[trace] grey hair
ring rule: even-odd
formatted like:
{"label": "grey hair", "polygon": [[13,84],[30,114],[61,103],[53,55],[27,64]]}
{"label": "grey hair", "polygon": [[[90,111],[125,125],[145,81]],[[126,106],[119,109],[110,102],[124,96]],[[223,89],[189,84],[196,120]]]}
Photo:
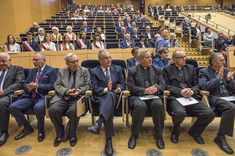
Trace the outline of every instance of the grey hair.
{"label": "grey hair", "polygon": [[36,53],[35,54],[35,55],[39,54],[41,58],[41,59],[46,60],[46,58],[45,54],[41,53],[42,52],[38,52]]}
{"label": "grey hair", "polygon": [[138,54],[138,59],[143,58],[144,58],[144,54],[150,51],[147,49],[142,49],[144,50],[140,50]]}
{"label": "grey hair", "polygon": [[222,53],[214,53],[216,52],[212,53],[211,54],[209,57],[209,63],[212,67],[213,64],[212,63],[215,59],[216,61],[221,54],[222,56]]}
{"label": "grey hair", "polygon": [[105,50],[100,50],[98,54],[98,59],[101,59],[102,57],[102,53],[109,54],[109,52]]}
{"label": "grey hair", "polygon": [[77,55],[74,55],[76,54],[70,53],[65,56],[65,60],[68,64],[69,61],[69,58]]}
{"label": "grey hair", "polygon": [[175,50],[172,54],[172,58],[175,58],[177,53],[179,52],[183,52],[184,54],[184,51],[179,50]]}
{"label": "grey hair", "polygon": [[0,56],[7,56],[8,60],[10,60],[10,57],[8,53],[6,52],[2,52],[1,51]]}

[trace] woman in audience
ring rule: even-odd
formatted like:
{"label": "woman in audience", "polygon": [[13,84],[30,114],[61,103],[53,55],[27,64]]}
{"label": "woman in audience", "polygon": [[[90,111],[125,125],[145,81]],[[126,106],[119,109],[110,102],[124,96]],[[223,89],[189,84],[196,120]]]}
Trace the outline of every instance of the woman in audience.
{"label": "woman in audience", "polygon": [[36,39],[36,41],[40,41],[38,42],[42,43],[44,39],[45,31],[43,28],[39,28],[38,31],[38,35]]}
{"label": "woman in audience", "polygon": [[59,29],[56,27],[52,27],[53,34],[52,32],[51,36],[51,40],[54,41],[58,41],[56,42],[61,41],[62,41],[62,36],[59,32]]}
{"label": "woman in audience", "polygon": [[75,50],[73,45],[74,44],[70,43],[70,41],[69,37],[66,33],[63,37],[63,43],[61,45],[60,49],[63,50]]}
{"label": "woman in audience", "polygon": [[71,40],[76,40],[76,34],[72,32],[73,28],[70,26],[69,25],[66,29],[67,33],[65,34],[68,35],[70,41]]}
{"label": "woman in audience", "polygon": [[21,52],[21,49],[19,44],[18,43],[17,44],[13,35],[8,35],[7,38],[7,43],[5,45],[5,52]]}
{"label": "woman in audience", "polygon": [[141,48],[145,48],[149,47],[149,45],[146,40],[146,36],[142,34],[140,36],[140,41],[136,43],[135,47],[136,46]]}
{"label": "woman in audience", "polygon": [[92,47],[92,49],[104,49],[104,44],[101,40],[100,35],[97,33],[96,32],[93,38]]}
{"label": "woman in audience", "polygon": [[191,36],[192,34],[192,39],[199,39],[201,32],[200,27],[200,23],[197,22],[194,28],[192,28],[192,33]]}
{"label": "woman in audience", "polygon": [[96,34],[97,32],[100,36],[101,40],[105,40],[105,35],[102,31],[101,27],[97,27]]}
{"label": "woman in audience", "polygon": [[89,11],[88,6],[85,6],[84,12],[90,12],[90,9]]}
{"label": "woman in audience", "polygon": [[55,43],[51,42],[51,38],[49,33],[46,33],[44,37],[43,43],[41,45],[41,51],[56,51],[56,48]]}
{"label": "woman in audience", "polygon": [[76,13],[73,13],[72,17],[70,18],[73,20],[77,20],[79,18],[76,17]]}
{"label": "woman in audience", "polygon": [[87,19],[86,12],[83,12],[81,15],[81,17],[80,15],[78,19],[81,20],[86,20]]}
{"label": "woman in audience", "polygon": [[210,46],[211,48],[212,44],[212,40],[213,34],[210,27],[206,27],[205,31],[203,35],[203,39],[204,43],[202,43],[206,46]]}
{"label": "woman in audience", "polygon": [[174,48],[178,47],[178,43],[176,38],[176,34],[174,33],[170,33],[170,39],[167,40],[168,46],[170,48]]}

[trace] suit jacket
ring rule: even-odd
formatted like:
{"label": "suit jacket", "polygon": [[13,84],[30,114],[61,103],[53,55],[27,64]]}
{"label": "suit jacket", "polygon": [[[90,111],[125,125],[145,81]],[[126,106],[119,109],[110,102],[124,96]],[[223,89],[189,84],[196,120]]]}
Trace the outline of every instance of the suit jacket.
{"label": "suit jacket", "polygon": [[[47,65],[46,65],[43,70],[38,81],[39,85],[39,88],[38,86],[37,91],[41,98],[45,99],[45,95],[47,95],[49,91],[54,89],[54,84],[57,78],[57,70],[54,68]],[[26,80],[24,84],[24,88],[25,92],[21,97],[22,98],[27,97],[31,97],[32,95],[32,91],[29,91],[26,86],[27,84],[31,82],[35,82],[37,73],[37,68],[33,68],[29,70],[29,73]]]}
{"label": "suit jacket", "polygon": [[131,39],[140,39],[140,35],[138,34],[137,33],[137,38],[135,34],[132,34],[131,37]]}
{"label": "suit jacket", "polygon": [[[37,42],[36,42],[32,40],[31,46],[34,50],[35,51],[40,51],[40,49]],[[23,51],[26,51],[24,52],[28,51],[23,44]]]}
{"label": "suit jacket", "polygon": [[[125,35],[122,34],[124,33],[119,32],[118,35],[118,39],[124,39]],[[126,33],[125,32],[125,34],[126,34]]]}
{"label": "suit jacket", "polygon": [[25,80],[25,77],[23,68],[19,66],[16,66],[10,65],[10,67],[9,67],[4,79],[2,88],[3,92],[4,90],[5,96],[9,96],[11,94],[16,90],[22,89],[23,88],[23,84]]}
{"label": "suit jacket", "polygon": [[[121,32],[121,27],[117,27],[117,32]],[[125,26],[124,27],[127,29]]]}
{"label": "suit jacket", "polygon": [[182,23],[183,27],[183,32],[185,33],[189,33],[189,32],[188,28],[192,26],[191,25],[190,23],[185,24],[187,23]]}
{"label": "suit jacket", "polygon": [[[139,65],[141,64],[137,65],[128,69],[128,73],[127,86],[132,96],[142,96],[146,94],[144,93],[146,88],[144,82],[144,78],[145,72],[141,65]],[[157,91],[156,95],[162,95],[162,94],[165,89],[165,83],[162,74],[161,68],[151,65],[150,68],[149,66],[150,70],[151,86],[155,84],[157,84]]]}
{"label": "suit jacket", "polygon": [[[85,39],[85,43],[84,43],[87,47],[87,49],[91,49],[90,43],[89,40]],[[81,46],[78,44],[77,39],[75,43],[76,43],[75,46],[76,51],[77,49],[81,49]]]}
{"label": "suit jacket", "polygon": [[115,27],[119,28],[119,22],[117,22],[119,21],[115,22]]}
{"label": "suit jacket", "polygon": [[[139,42],[138,42],[134,45],[139,47],[142,48],[143,48],[143,45]],[[144,41],[144,44],[145,48],[149,47],[149,45],[147,41]]]}
{"label": "suit jacket", "polygon": [[[124,48],[122,49],[127,48],[133,48],[134,47],[134,43],[133,45],[128,47],[126,40],[123,40],[122,39],[120,48]],[[128,42],[133,43],[133,41],[131,40]]]}
{"label": "suit jacket", "polygon": [[[128,27],[127,30],[129,33],[132,33],[134,29],[133,27]],[[138,27],[134,27],[137,29],[137,33],[139,33],[139,28]]]}
{"label": "suit jacket", "polygon": [[[153,32],[150,32],[151,39],[154,39],[154,35]],[[150,39],[149,38],[147,34],[147,32],[145,32],[145,33],[146,38]]]}
{"label": "suit jacket", "polygon": [[[91,96],[92,101],[96,102],[98,104],[102,97],[103,96],[105,95],[104,90],[107,86],[108,83],[107,80],[106,76],[105,76],[103,71],[100,65],[92,69],[91,70],[90,72],[91,76],[91,89],[93,93],[92,98]],[[110,67],[110,73],[112,84],[112,90],[110,91],[114,91],[117,87],[118,84],[120,84],[121,91],[125,89],[125,84],[124,75],[122,71],[123,70],[120,66],[112,65]]]}
{"label": "suit jacket", "polygon": [[125,21],[124,23],[125,27],[129,27],[129,24],[131,28],[131,21],[129,22]]}
{"label": "suit jacket", "polygon": [[[87,27],[86,30],[86,32],[91,32],[91,27]],[[85,31],[85,27],[81,27],[80,31],[81,29],[81,31]]]}
{"label": "suit jacket", "polygon": [[223,49],[225,52],[225,48],[230,44],[230,41],[225,37],[224,36],[221,40],[220,38],[215,39],[215,47],[217,51],[217,52],[221,52]]}
{"label": "suit jacket", "polygon": [[[62,99],[63,99],[64,96],[66,96],[65,94],[67,91],[68,90],[72,88],[69,88],[69,71],[70,71],[68,67],[64,67],[66,68],[59,69],[58,74],[57,80],[56,81],[54,85],[55,91],[56,89],[56,94],[51,101],[51,103],[53,103]],[[83,67],[79,66],[76,72],[76,79],[75,88],[77,89],[81,89],[81,94],[85,94],[85,93],[90,87],[91,82],[90,79],[90,75],[88,69],[87,69]]]}
{"label": "suit jacket", "polygon": [[[220,96],[220,79],[216,77],[214,69],[211,68],[211,66],[204,68],[199,71],[199,86],[203,89],[201,90],[206,90],[210,92],[210,94],[208,98],[210,105],[214,107],[215,106],[215,102]],[[222,81],[230,95],[232,95],[232,91],[233,93],[235,90],[235,80],[231,80],[229,83],[227,80],[227,73],[230,72],[226,69],[224,69],[224,73]]]}
{"label": "suit jacket", "polygon": [[130,58],[126,60],[126,64],[127,64],[126,68],[128,69],[134,66],[136,66],[136,60],[134,58]]}
{"label": "suit jacket", "polygon": [[[177,67],[173,64],[166,66],[163,69],[163,75],[166,85],[166,89],[170,91],[171,95],[170,98],[172,99],[182,97],[181,92],[182,88],[177,85],[180,83],[179,76],[175,73],[177,73]],[[186,65],[182,67],[183,72],[184,74],[185,80],[187,84],[194,92],[194,93],[193,97],[199,99],[201,98],[199,94],[200,89],[199,88],[197,77],[194,67],[194,66],[187,64]]]}

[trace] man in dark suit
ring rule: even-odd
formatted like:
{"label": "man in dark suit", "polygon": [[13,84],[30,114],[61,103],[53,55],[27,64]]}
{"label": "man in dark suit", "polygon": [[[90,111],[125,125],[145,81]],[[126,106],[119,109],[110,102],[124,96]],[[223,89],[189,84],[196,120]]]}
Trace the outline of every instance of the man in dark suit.
{"label": "man in dark suit", "polygon": [[219,98],[222,97],[234,96],[235,88],[235,80],[232,79],[235,73],[235,71],[231,70],[224,69],[225,61],[224,56],[220,53],[212,53],[209,58],[209,60],[210,66],[200,70],[199,73],[199,84],[202,89],[210,92],[210,94],[208,98],[209,102],[210,105],[213,110],[217,110],[222,113],[221,118],[221,120],[218,133],[215,139],[214,140],[217,145],[224,151],[229,154],[233,154],[234,152],[227,143],[226,140],[225,135],[231,136],[232,138],[233,134],[234,124],[235,109],[235,105],[234,101],[227,101],[223,99]]}
{"label": "man in dark suit", "polygon": [[[172,117],[172,119],[174,126],[172,133],[170,138],[172,143],[178,143],[178,139],[180,132],[180,125],[183,121],[187,114],[196,117],[198,117],[197,120],[189,130],[188,132],[194,139],[198,144],[204,144],[204,141],[201,135],[204,130],[207,126],[214,118],[214,114],[212,110],[202,103],[199,99],[201,98],[199,94],[200,89],[199,88],[197,80],[197,76],[193,66],[186,64],[186,54],[182,51],[174,51],[172,56],[174,63],[163,68],[163,75],[166,85],[166,89],[170,91],[170,95],[167,102],[167,110]],[[198,103],[190,105],[184,106],[180,103],[178,98],[182,98],[186,99],[190,98],[194,98]]]}
{"label": "man in dark suit", "polygon": [[187,33],[189,33],[189,29],[191,26],[191,22],[190,24],[188,18],[187,20],[186,18],[184,23],[182,23],[183,27],[183,33],[189,34]]}
{"label": "man in dark suit", "polygon": [[33,37],[31,32],[28,32],[26,33],[27,41],[25,41],[21,44],[23,44],[23,51],[26,51],[24,52],[29,51],[29,52],[36,51],[40,51],[40,49],[38,45],[38,43],[33,40],[32,41]]}
{"label": "man in dark suit", "polygon": [[84,20],[83,25],[80,30],[81,31],[87,32],[85,33],[91,32],[91,27],[89,27],[87,26],[87,22],[85,21]]}
{"label": "man in dark suit", "polygon": [[162,136],[162,132],[164,125],[164,107],[161,98],[157,98],[148,100],[142,100],[139,98],[140,96],[151,95],[162,96],[163,92],[165,88],[165,83],[162,74],[161,69],[152,65],[152,60],[150,52],[147,50],[141,50],[138,54],[138,59],[140,63],[139,65],[133,67],[128,69],[128,73],[127,86],[130,91],[131,95],[129,99],[132,111],[132,133],[130,138],[128,142],[128,148],[133,149],[135,148],[137,139],[144,120],[145,115],[149,109],[153,118],[156,144],[159,149],[164,149],[165,147],[164,142]]}
{"label": "man in dark suit", "polygon": [[121,20],[120,25],[117,29],[117,32],[121,32],[122,27],[125,27],[123,20],[122,22]]}
{"label": "man in dark suit", "polygon": [[131,51],[131,52],[133,56],[133,58],[130,58],[126,60],[126,61],[127,67],[126,65],[127,69],[128,69],[139,64],[138,57],[138,53],[140,49],[139,47],[134,47]]}
{"label": "man in dark suit", "polygon": [[134,28],[133,33],[131,36],[131,39],[140,39],[140,34],[139,36],[138,31],[139,30],[135,29]]}
{"label": "man in dark suit", "polygon": [[[115,22],[115,26],[116,28],[121,27],[122,18],[120,17],[119,17],[117,22]],[[122,23],[124,24],[124,22]],[[123,25],[123,26],[124,26],[125,25]]]}
{"label": "man in dark suit", "polygon": [[125,27],[131,27],[131,18],[129,16],[126,18]]}
{"label": "man in dark suit", "polygon": [[[72,53],[68,53],[65,58],[66,64],[68,67],[60,69],[58,73],[58,77],[54,85],[56,92],[56,94],[51,101],[52,106],[50,107],[49,112],[50,118],[55,127],[56,133],[56,137],[54,141],[54,146],[58,146],[61,142],[64,136],[64,140],[70,139],[70,145],[73,146],[76,144],[77,140],[76,133],[76,129],[79,121],[79,117],[77,117],[77,102],[85,93],[90,87],[90,75],[88,69],[84,68],[85,67],[78,66],[78,59],[76,55]],[[66,128],[67,132],[68,133],[64,134],[64,126],[62,122],[62,116],[65,112],[66,113],[69,119],[69,121]]]}
{"label": "man in dark suit", "polygon": [[38,26],[37,22],[33,22],[33,27],[30,28],[29,31],[30,32],[35,36],[38,34]]}
{"label": "man in dark suit", "polygon": [[91,47],[90,48],[90,43],[88,39],[86,39],[86,32],[82,31],[79,36],[79,38],[80,39],[76,40],[75,44],[76,42],[75,47],[76,50],[81,49],[90,49]]}
{"label": "man in dark suit", "polygon": [[19,66],[15,66],[11,65],[11,63],[10,56],[6,53],[0,53],[0,100],[0,134],[1,132],[0,139],[0,146],[2,146],[7,140],[9,136],[8,130],[9,120],[9,113],[8,109],[10,104],[10,100],[9,95],[13,93],[16,90],[22,89],[24,81],[25,78],[23,68]]}
{"label": "man in dark suit", "polygon": [[231,42],[231,41],[227,39],[229,38],[224,37],[224,33],[222,32],[218,32],[218,37],[219,38],[215,39],[215,47],[216,51],[222,53],[226,60],[227,58],[227,54],[225,49],[226,49]]}
{"label": "man in dark suit", "polygon": [[138,34],[139,33],[139,29],[140,28],[136,27],[136,22],[131,22],[132,25],[130,25],[132,26],[127,28],[129,33],[132,33],[134,29],[137,29]]}
{"label": "man in dark suit", "polygon": [[99,110],[99,119],[90,127],[88,127],[88,131],[94,134],[99,134],[103,122],[104,122],[105,134],[106,138],[105,153],[108,156],[112,156],[113,152],[112,142],[112,138],[114,135],[113,118],[115,106],[117,103],[119,96],[120,92],[125,89],[125,82],[121,67],[115,65],[111,65],[111,58],[110,54],[106,51],[105,50],[101,50],[98,54],[99,61],[101,65],[95,68],[90,71],[91,77],[91,89],[93,93],[91,100],[100,107]]}
{"label": "man in dark suit", "polygon": [[121,32],[118,33],[118,39],[123,40],[125,37],[126,32],[126,28],[125,27],[121,27]]}
{"label": "man in dark suit", "polygon": [[133,48],[134,47],[134,43],[131,39],[130,41],[130,34],[125,34],[125,40],[121,41],[121,44],[120,42],[121,46],[120,47],[124,49],[127,48]]}
{"label": "man in dark suit", "polygon": [[151,29],[150,26],[146,26],[146,30],[145,35],[149,40],[153,39],[154,41],[154,35],[152,31],[151,33]]}
{"label": "man in dark suit", "polygon": [[48,93],[49,91],[54,89],[54,81],[55,83],[57,77],[57,73],[56,69],[46,65],[46,58],[44,54],[42,53],[36,53],[33,57],[33,61],[35,68],[31,69],[30,70],[27,78],[24,84],[24,89],[25,93],[20,97],[20,99],[10,105],[9,110],[9,111],[15,118],[17,122],[19,127],[24,126],[23,130],[20,134],[15,137],[15,140],[18,140],[26,136],[34,131],[26,119],[24,115],[24,110],[30,107],[34,107],[34,112],[36,115],[37,121],[38,121],[37,125],[38,133],[38,141],[40,142],[44,140],[45,136],[44,128],[45,106],[45,97]]}

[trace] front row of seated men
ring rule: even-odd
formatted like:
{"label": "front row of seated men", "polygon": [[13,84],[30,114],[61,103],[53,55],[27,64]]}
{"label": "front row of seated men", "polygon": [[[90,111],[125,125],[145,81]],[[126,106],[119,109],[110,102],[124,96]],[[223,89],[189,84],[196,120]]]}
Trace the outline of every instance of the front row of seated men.
{"label": "front row of seated men", "polygon": [[[24,74],[22,68],[10,64],[10,58],[8,54],[4,53],[0,53],[0,96],[0,129],[1,133],[0,140],[0,145],[3,145],[7,140],[9,136],[8,132],[9,112],[14,116],[19,126],[24,126],[24,130],[14,138],[18,140],[33,132],[33,129],[24,117],[23,111],[30,107],[34,110],[38,121],[38,142],[42,141],[45,137],[44,126],[44,118],[45,114],[44,103],[44,98],[48,91],[55,88],[56,93],[51,102],[52,105],[49,110],[50,118],[56,129],[56,137],[54,141],[54,146],[58,146],[63,141],[70,140],[70,145],[74,146],[77,141],[76,133],[79,117],[76,116],[76,101],[89,89],[90,85],[93,92],[91,99],[99,108],[99,119],[90,127],[88,127],[88,131],[95,134],[99,134],[101,126],[104,123],[106,138],[105,152],[107,156],[113,154],[112,139],[114,135],[113,118],[116,105],[121,91],[125,90],[125,82],[121,67],[113,65],[111,65],[111,56],[107,51],[101,50],[98,54],[99,61],[101,65],[91,70],[90,73],[85,68],[78,66],[78,59],[76,55],[70,53],[66,55],[65,59],[67,67],[59,70],[57,79],[57,74],[56,69],[46,65],[46,59],[44,54],[40,53],[36,53],[33,58],[35,68],[31,69],[27,78],[24,83]],[[167,111],[172,117],[174,127],[170,139],[174,143],[179,143],[180,125],[188,114],[198,118],[188,132],[198,144],[204,144],[204,140],[201,136],[204,130],[213,119],[214,115],[213,111],[202,103],[199,96],[199,85],[203,89],[210,91],[209,101],[212,108],[216,109],[222,113],[219,131],[214,141],[226,153],[233,154],[234,152],[226,142],[225,135],[233,136],[235,106],[233,102],[229,102],[219,98],[234,95],[235,87],[235,81],[231,78],[235,75],[235,71],[224,69],[225,61],[221,53],[212,53],[209,58],[210,66],[200,70],[199,75],[199,84],[198,86],[197,77],[194,67],[186,64],[186,57],[184,52],[180,51],[174,51],[172,57],[175,62],[161,69],[152,65],[152,59],[148,50],[142,50],[137,54],[138,64],[128,69],[128,73],[127,86],[131,93],[130,100],[130,104],[133,116],[131,134],[127,147],[134,150],[145,115],[149,111],[153,118],[156,144],[159,149],[165,148],[162,132],[164,125],[164,106],[161,98],[165,89],[169,90],[171,94],[167,101]],[[10,105],[9,94],[22,87],[23,83],[25,92],[18,100]],[[186,106],[182,106],[176,99],[180,97],[188,98],[192,97],[197,100],[196,104]],[[69,121],[65,133],[62,121],[62,114],[68,115]],[[147,95],[157,95],[159,98],[142,101],[139,97]]]}

